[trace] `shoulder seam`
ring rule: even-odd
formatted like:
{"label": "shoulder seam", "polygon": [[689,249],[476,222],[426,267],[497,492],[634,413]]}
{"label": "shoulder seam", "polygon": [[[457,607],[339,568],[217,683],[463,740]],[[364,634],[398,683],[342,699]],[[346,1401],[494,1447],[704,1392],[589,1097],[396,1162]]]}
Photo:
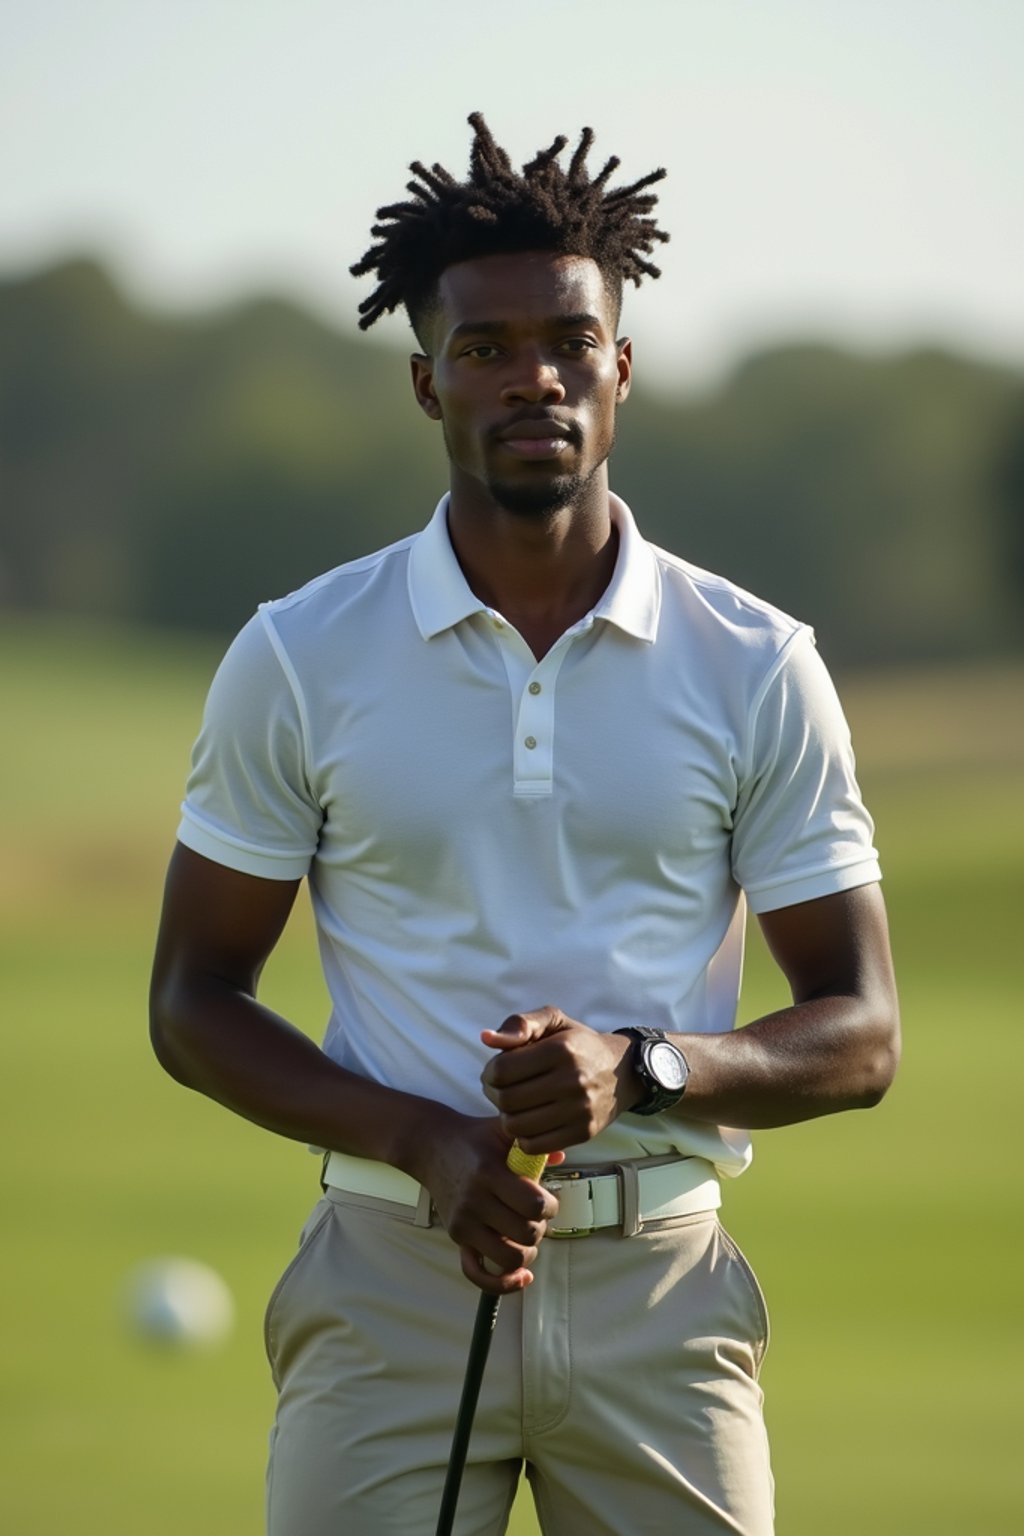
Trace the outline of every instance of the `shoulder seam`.
{"label": "shoulder seam", "polygon": [[808,624],[798,624],[794,621],[795,627],[779,647],[768,666],[762,679],[754,693],[747,713],[746,754],[743,778],[747,777],[751,770],[750,754],[756,730],[757,718],[770,688],[778,676],[797,641],[804,636],[809,637],[810,643],[814,646],[814,633]]}
{"label": "shoulder seam", "polygon": [[282,639],[275,626],[268,605],[260,605],[258,612],[269,643],[292,695],[298,712],[306,767],[306,781],[310,794],[314,794],[310,776],[314,761],[310,722],[304,693],[296,671]]}
{"label": "shoulder seam", "polygon": [[361,575],[392,557],[402,553],[410,547],[417,535],[413,534],[380,550],[341,564],[313,578],[295,591],[260,604],[258,609],[262,613],[269,609],[278,611],[297,606],[334,581],[349,576]]}
{"label": "shoulder seam", "polygon": [[809,626],[766,598],[761,597],[726,577],[692,564],[681,557],[652,543],[651,547],[659,564],[665,565],[681,574],[698,589],[705,589],[730,595],[749,609],[773,618],[795,633]]}

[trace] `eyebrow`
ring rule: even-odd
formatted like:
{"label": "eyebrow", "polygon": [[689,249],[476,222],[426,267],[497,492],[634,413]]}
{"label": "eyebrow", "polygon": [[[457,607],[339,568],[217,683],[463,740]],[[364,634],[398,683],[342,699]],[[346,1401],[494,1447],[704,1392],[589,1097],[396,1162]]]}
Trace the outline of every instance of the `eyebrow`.
{"label": "eyebrow", "polygon": [[[597,329],[603,328],[603,323],[598,316],[588,313],[583,312],[566,315],[558,314],[545,319],[541,323],[544,328],[552,330],[582,328]],[[457,340],[468,334],[479,335],[494,335],[502,333],[516,322],[513,321],[481,320],[464,322],[454,327],[450,334],[450,340]]]}

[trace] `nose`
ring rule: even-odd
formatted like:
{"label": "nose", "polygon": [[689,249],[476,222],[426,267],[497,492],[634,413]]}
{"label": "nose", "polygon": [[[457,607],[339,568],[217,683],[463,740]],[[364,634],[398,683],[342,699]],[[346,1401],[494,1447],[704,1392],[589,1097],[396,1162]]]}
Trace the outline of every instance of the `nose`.
{"label": "nose", "polygon": [[565,399],[566,391],[556,365],[540,351],[518,355],[502,389],[502,401],[506,404],[524,402],[532,404],[547,403],[557,403]]}

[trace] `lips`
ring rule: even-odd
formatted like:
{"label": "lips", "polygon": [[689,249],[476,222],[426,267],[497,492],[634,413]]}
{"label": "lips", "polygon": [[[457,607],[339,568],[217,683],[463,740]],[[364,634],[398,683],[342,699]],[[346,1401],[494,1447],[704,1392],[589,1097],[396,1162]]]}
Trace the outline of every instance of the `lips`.
{"label": "lips", "polygon": [[557,457],[570,448],[570,442],[564,437],[552,437],[538,438],[531,436],[501,438],[502,447],[508,452],[525,459],[543,459]]}
{"label": "lips", "polygon": [[507,425],[496,433],[496,439],[503,449],[517,457],[525,459],[545,459],[558,457],[574,445],[575,433],[572,428],[549,418],[528,418]]}

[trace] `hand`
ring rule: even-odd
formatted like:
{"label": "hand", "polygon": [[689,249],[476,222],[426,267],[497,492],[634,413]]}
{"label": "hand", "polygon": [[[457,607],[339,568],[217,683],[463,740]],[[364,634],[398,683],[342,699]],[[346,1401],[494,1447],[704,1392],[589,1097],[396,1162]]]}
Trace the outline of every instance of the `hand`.
{"label": "hand", "polygon": [[[453,1115],[454,1124],[444,1124],[425,1140],[424,1164],[417,1176],[428,1187],[444,1228],[460,1248],[461,1267],[468,1280],[486,1292],[499,1296],[523,1289],[534,1280],[531,1268],[548,1221],[558,1210],[557,1198],[538,1183],[511,1172],[506,1162],[511,1143],[497,1117],[474,1118]],[[564,1152],[553,1150],[548,1161],[555,1166],[564,1159]]]}
{"label": "hand", "polygon": [[501,1054],[490,1060],[481,1077],[486,1095],[500,1112],[502,1130],[531,1155],[590,1141],[639,1097],[641,1090],[630,1065],[631,1046],[628,1037],[600,1033],[549,1006],[510,1017],[496,1031],[484,1030],[481,1040]]}

